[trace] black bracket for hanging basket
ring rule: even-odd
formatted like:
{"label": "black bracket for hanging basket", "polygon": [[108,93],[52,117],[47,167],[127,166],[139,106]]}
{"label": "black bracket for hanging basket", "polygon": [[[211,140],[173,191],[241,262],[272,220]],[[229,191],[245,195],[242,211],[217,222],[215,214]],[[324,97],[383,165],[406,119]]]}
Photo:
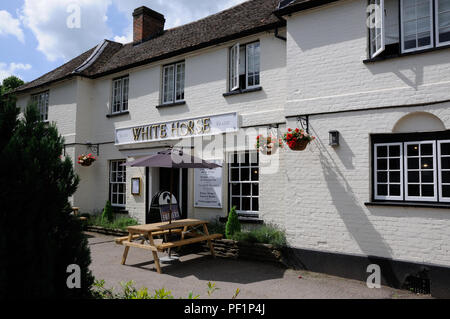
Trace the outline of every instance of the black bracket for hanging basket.
{"label": "black bracket for hanging basket", "polygon": [[98,144],[86,143],[87,148],[92,152],[90,153],[94,153],[98,156],[99,156],[100,144]]}
{"label": "black bracket for hanging basket", "polygon": [[304,115],[306,116],[299,116],[298,115],[297,120],[300,124],[303,130],[304,129],[309,135],[309,115]]}

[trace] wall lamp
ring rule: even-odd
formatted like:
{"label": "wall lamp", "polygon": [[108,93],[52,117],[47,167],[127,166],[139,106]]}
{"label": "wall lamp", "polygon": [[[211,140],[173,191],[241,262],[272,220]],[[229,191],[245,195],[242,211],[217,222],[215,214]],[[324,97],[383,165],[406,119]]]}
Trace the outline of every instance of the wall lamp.
{"label": "wall lamp", "polygon": [[330,131],[329,134],[329,145],[333,147],[337,147],[340,145],[339,136],[340,138],[340,133],[337,131]]}

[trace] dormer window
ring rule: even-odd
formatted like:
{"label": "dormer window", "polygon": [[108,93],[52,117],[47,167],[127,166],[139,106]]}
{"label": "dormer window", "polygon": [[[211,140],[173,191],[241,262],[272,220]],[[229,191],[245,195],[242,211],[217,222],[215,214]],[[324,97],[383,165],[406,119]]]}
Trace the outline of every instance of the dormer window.
{"label": "dormer window", "polygon": [[369,21],[370,54],[371,58],[379,56],[387,56],[402,53],[407,53],[429,49],[446,45],[450,45],[450,1],[446,0],[371,0],[369,10]]}
{"label": "dormer window", "polygon": [[229,91],[243,90],[255,88],[260,86],[260,41],[243,45],[237,44],[230,48],[229,59]]}

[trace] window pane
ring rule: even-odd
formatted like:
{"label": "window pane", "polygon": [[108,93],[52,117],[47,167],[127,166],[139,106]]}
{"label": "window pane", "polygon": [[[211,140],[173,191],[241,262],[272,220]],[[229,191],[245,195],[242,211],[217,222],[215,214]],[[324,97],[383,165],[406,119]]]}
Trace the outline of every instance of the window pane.
{"label": "window pane", "polygon": [[410,196],[414,196],[419,197],[420,195],[420,185],[413,185],[409,184],[408,187],[408,195]]}
{"label": "window pane", "polygon": [[378,184],[377,187],[378,195],[381,196],[387,196],[388,194],[388,189],[386,184]]}
{"label": "window pane", "polygon": [[235,181],[239,182],[240,181],[239,176],[239,169],[232,169],[231,172],[231,181]]}
{"label": "window pane", "polygon": [[441,167],[442,165],[441,169],[450,169],[450,157],[445,157],[441,159]]}
{"label": "window pane", "polygon": [[250,211],[251,210],[250,203],[250,198],[242,198],[242,210],[246,211]]}
{"label": "window pane", "polygon": [[248,168],[241,168],[241,181],[250,181],[250,169]]}
{"label": "window pane", "polygon": [[389,187],[389,193],[390,191],[389,195],[392,196],[400,196],[401,194],[401,192],[400,185],[392,185],[392,183]]}
{"label": "window pane", "polygon": [[253,168],[251,169],[252,177],[252,181],[258,181],[259,179],[259,169],[257,168]]}
{"label": "window pane", "polygon": [[257,198],[253,198],[252,201],[252,211],[256,212],[259,211],[259,199]]}
{"label": "window pane", "polygon": [[432,171],[422,171],[422,183],[434,183],[434,172]]}
{"label": "window pane", "polygon": [[390,146],[389,149],[389,157],[399,157],[400,155],[400,146]]}
{"label": "window pane", "polygon": [[379,159],[377,162],[377,169],[380,170],[387,170],[387,160],[385,159]]}
{"label": "window pane", "polygon": [[425,197],[434,197],[434,185],[422,185],[422,196]]}
{"label": "window pane", "polygon": [[408,182],[411,183],[419,183],[420,181],[420,174],[417,170],[417,172],[410,172],[412,171],[408,172]]}
{"label": "window pane", "polygon": [[444,185],[442,188],[442,196],[448,198],[450,198],[450,185]]}
{"label": "window pane", "polygon": [[450,143],[441,143],[441,155],[450,155]]}
{"label": "window pane", "polygon": [[240,196],[240,184],[238,183],[232,183],[232,187],[231,188],[232,194],[231,194],[232,196],[236,195]]}
{"label": "window pane", "polygon": [[247,183],[243,183],[242,186],[242,196],[251,196],[251,184]]}
{"label": "window pane", "polygon": [[402,22],[403,46],[404,50],[411,50],[417,48],[425,47],[431,45],[432,15],[431,10],[432,0],[419,0],[411,2],[409,1],[403,0],[402,5]]}
{"label": "window pane", "polygon": [[259,184],[257,183],[253,183],[252,186],[252,196],[259,196]]}
{"label": "window pane", "polygon": [[442,174],[442,183],[450,183],[450,171],[443,171]]}
{"label": "window pane", "polygon": [[401,161],[400,163],[400,158],[398,159],[389,159],[389,169],[392,170],[396,170],[400,169]]}
{"label": "window pane", "polygon": [[377,156],[380,157],[387,157],[387,148],[388,150],[387,146],[379,146],[381,147],[377,147]]}
{"label": "window pane", "polygon": [[176,69],[176,101],[180,101],[184,100],[185,77],[185,63],[179,63],[181,64],[177,64]]}
{"label": "window pane", "polygon": [[241,210],[240,201],[240,197],[233,197],[232,200],[232,206],[236,206],[237,211],[238,210]]}
{"label": "window pane", "polygon": [[408,145],[407,150],[407,155],[410,156],[419,156],[419,145]]}
{"label": "window pane", "polygon": [[432,157],[425,157],[421,158],[421,168],[424,169],[432,169],[434,168],[433,159]]}
{"label": "window pane", "polygon": [[390,179],[389,177],[389,182],[392,183],[400,183],[401,179],[401,176],[400,171],[398,172],[390,172],[389,175]]}
{"label": "window pane", "polygon": [[417,158],[409,158],[407,162],[408,164],[408,169],[419,169],[419,159]]}
{"label": "window pane", "polygon": [[377,182],[380,183],[387,183],[388,181],[388,173],[386,172],[378,172],[377,175]]}

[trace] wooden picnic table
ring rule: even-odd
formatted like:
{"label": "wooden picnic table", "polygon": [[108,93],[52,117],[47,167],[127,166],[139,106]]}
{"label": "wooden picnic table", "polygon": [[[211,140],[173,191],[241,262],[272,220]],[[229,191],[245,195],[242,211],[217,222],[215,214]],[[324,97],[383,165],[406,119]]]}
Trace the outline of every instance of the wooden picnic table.
{"label": "wooden picnic table", "polygon": [[[128,227],[129,236],[117,238],[115,243],[126,246],[125,248],[122,260],[122,265],[125,264],[130,247],[145,249],[152,251],[153,256],[157,272],[161,274],[161,268],[158,253],[171,248],[178,247],[200,242],[207,241],[212,255],[214,258],[215,256],[214,248],[211,240],[223,238],[221,234],[209,234],[207,226],[208,222],[194,219],[186,219],[184,220],[178,220],[174,221],[170,224],[167,222]],[[181,239],[176,241],[161,242],[161,240],[154,239],[155,237],[170,234],[168,233],[181,235]],[[201,227],[203,234],[196,229]],[[141,242],[136,242],[136,240]]]}

